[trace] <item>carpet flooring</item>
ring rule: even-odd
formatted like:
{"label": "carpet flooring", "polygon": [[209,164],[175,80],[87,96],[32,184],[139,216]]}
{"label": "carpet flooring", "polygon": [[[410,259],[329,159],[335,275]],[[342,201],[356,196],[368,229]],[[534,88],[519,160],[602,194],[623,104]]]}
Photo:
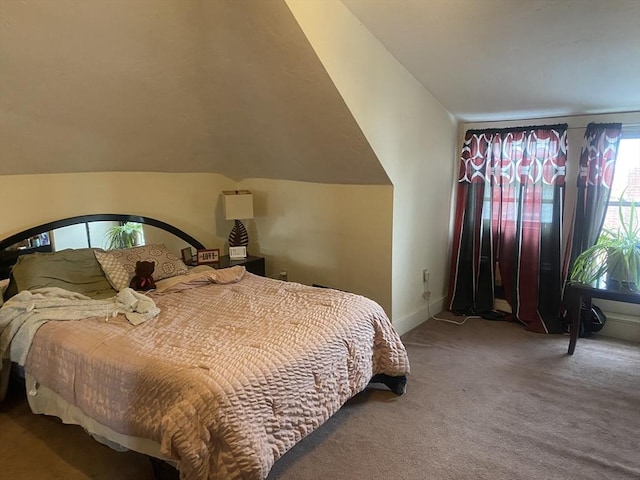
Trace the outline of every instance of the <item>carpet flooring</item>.
{"label": "carpet flooring", "polygon": [[[275,464],[267,480],[367,479],[490,480],[635,480],[640,479],[640,345],[603,338],[579,339],[574,356],[567,356],[568,335],[539,335],[526,331],[518,324],[470,318],[463,326],[430,320],[403,336],[412,365],[407,394],[398,398],[383,386],[372,386],[348,402],[334,417],[292,449]],[[43,479],[96,479],[151,480],[153,471],[147,457],[132,452],[118,453],[92,440],[79,427],[64,425],[55,419],[30,413],[23,393],[14,391],[6,403],[0,404],[0,478],[20,480]]]}

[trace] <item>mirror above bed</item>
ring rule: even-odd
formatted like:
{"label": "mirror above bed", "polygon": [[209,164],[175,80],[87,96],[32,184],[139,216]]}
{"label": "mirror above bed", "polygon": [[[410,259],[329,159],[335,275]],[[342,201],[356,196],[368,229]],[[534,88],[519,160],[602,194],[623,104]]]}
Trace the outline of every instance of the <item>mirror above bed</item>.
{"label": "mirror above bed", "polygon": [[18,256],[29,253],[59,251],[70,248],[76,249],[89,247],[106,249],[110,247],[109,233],[127,224],[140,224],[139,232],[136,236],[136,245],[146,245],[164,243],[170,251],[179,256],[182,249],[189,247],[196,250],[205,248],[199,241],[176,227],[156,219],[135,215],[109,214],[93,214],[62,219],[33,227],[13,235],[0,241],[0,279],[9,277],[11,266],[15,263]]}

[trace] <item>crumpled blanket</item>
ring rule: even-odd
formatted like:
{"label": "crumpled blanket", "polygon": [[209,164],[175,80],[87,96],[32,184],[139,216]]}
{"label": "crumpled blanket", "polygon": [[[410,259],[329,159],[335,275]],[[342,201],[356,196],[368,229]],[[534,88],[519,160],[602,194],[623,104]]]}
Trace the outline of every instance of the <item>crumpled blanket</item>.
{"label": "crumpled blanket", "polygon": [[[114,322],[51,322],[34,337],[25,369],[28,374],[94,420],[116,432],[157,442],[162,456],[177,463],[182,480],[263,480],[276,460],[335,413],[351,397],[364,389],[374,374],[398,376],[410,373],[407,352],[381,306],[359,295],[265,278],[231,269],[208,270],[209,283],[182,290],[183,283],[163,292],[149,294],[163,310],[156,320],[134,327]],[[233,272],[244,275],[238,282],[221,285],[210,280],[234,279]],[[53,350],[64,341],[64,356]],[[193,282],[207,279],[193,275]]]}
{"label": "crumpled blanket", "polygon": [[210,284],[225,284],[238,283],[244,276],[247,269],[243,266],[236,266],[220,269],[216,269],[206,266],[200,266],[194,268],[187,274],[166,279],[156,282],[156,288],[155,292],[159,293],[171,291],[176,292],[193,288],[195,286],[200,286]]}
{"label": "crumpled blanket", "polygon": [[123,313],[131,324],[137,325],[158,315],[160,310],[152,299],[129,288],[122,289],[115,297],[103,300],[94,300],[84,295],[56,287],[48,287],[22,291],[7,301],[0,309],[0,359],[9,358],[8,351],[12,360],[24,365],[33,337],[40,326],[49,321],[75,320],[98,316],[113,317]]}

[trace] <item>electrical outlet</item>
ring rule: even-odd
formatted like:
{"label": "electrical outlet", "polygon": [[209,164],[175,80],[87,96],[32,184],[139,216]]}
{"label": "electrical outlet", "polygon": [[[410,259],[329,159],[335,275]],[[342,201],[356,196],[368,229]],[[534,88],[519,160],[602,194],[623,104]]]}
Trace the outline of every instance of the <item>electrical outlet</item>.
{"label": "electrical outlet", "polygon": [[428,269],[424,269],[423,272],[423,280],[424,288],[423,295],[422,295],[425,300],[429,300],[431,295],[431,291],[429,289],[429,283],[430,273]]}
{"label": "electrical outlet", "polygon": [[430,273],[428,269],[424,269],[423,272],[423,282],[428,286],[429,279],[430,275]]}

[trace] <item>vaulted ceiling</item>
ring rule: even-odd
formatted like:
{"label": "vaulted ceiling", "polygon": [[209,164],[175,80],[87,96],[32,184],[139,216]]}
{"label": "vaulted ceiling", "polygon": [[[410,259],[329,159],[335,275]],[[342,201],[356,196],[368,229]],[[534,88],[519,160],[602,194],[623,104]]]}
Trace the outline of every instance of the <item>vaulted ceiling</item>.
{"label": "vaulted ceiling", "polygon": [[456,118],[465,121],[487,121],[634,111],[640,110],[640,0],[341,0],[349,9],[404,67],[408,69]]}
{"label": "vaulted ceiling", "polygon": [[[113,171],[216,172],[237,179],[256,177],[331,183],[390,184],[389,179],[284,0],[225,1],[221,0],[73,0],[35,1],[0,0],[0,174]],[[487,121],[640,110],[640,0],[341,0],[357,19],[460,121]]]}
{"label": "vaulted ceiling", "polygon": [[263,0],[250,2],[169,0],[108,0],[4,1],[0,1],[0,174],[16,174],[109,171],[216,172],[237,179],[257,177],[332,183],[389,184],[389,179],[332,82],[283,0]]}

